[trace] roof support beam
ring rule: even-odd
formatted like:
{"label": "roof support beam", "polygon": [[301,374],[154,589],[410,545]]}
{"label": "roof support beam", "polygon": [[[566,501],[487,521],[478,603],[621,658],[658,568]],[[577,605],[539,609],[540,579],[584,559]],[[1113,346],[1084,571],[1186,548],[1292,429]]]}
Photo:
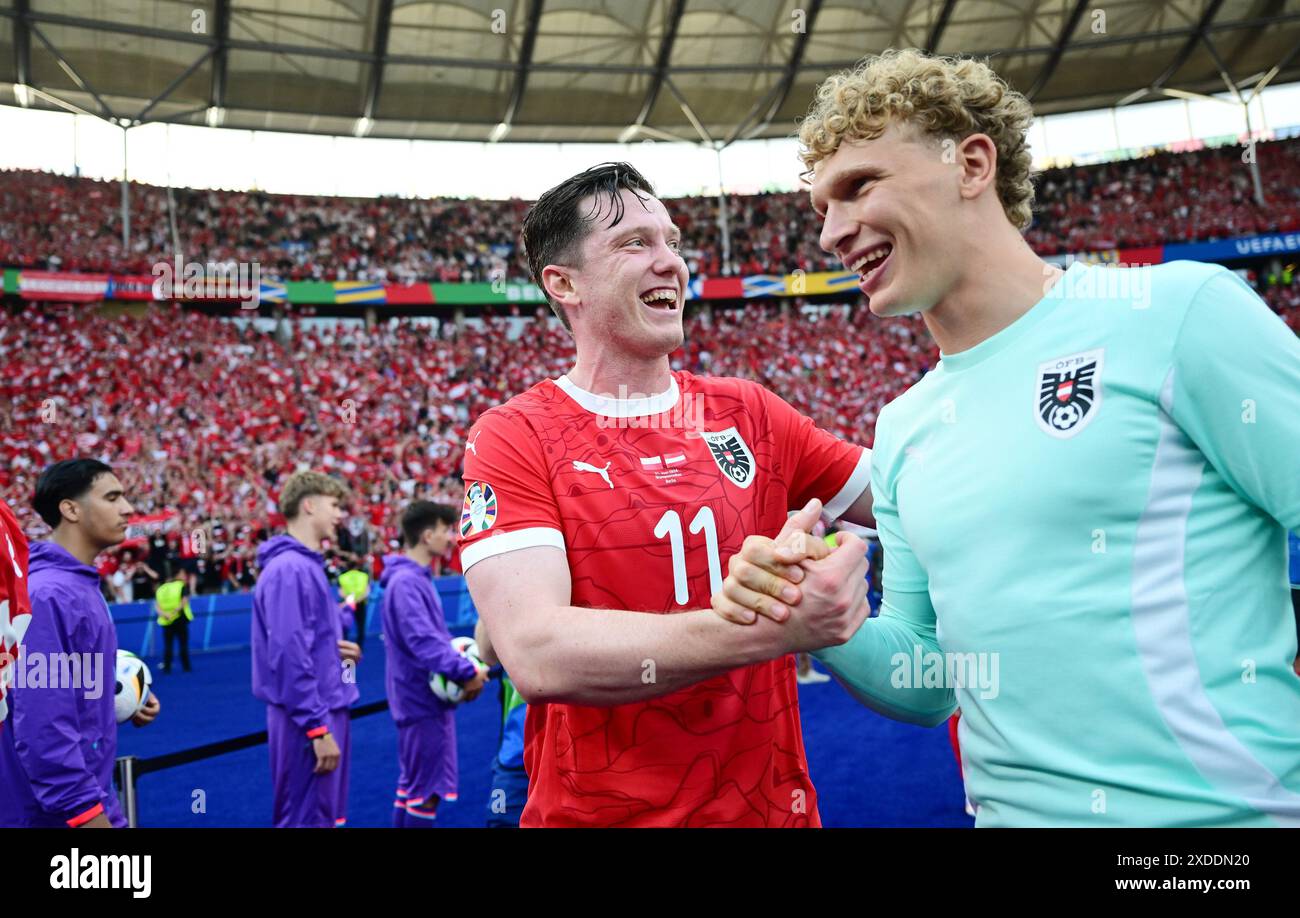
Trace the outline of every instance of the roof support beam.
{"label": "roof support beam", "polygon": [[511,95],[501,123],[508,129],[512,126],[520,108],[525,93],[544,4],[544,0],[532,0],[523,37]]}
{"label": "roof support beam", "polygon": [[692,108],[677,88],[670,77],[665,76],[664,82],[678,103],[687,118],[706,145],[713,146],[714,141]]}
{"label": "roof support beam", "polygon": [[174,79],[141,110],[135,117],[135,122],[142,124],[155,107],[163,101],[203,64],[214,55],[216,49],[210,48]]}
{"label": "roof support beam", "polygon": [[1061,31],[1058,36],[1056,43],[1048,59],[1040,71],[1033,84],[1025,95],[1031,102],[1043,88],[1047,85],[1064,55],[1065,50],[1078,24],[1089,4],[1089,0],[1077,0]]}
{"label": "roof support beam", "polygon": [[[644,126],[654,106],[665,80],[680,22],[687,0],[673,0],[663,38],[661,42],[655,65],[651,73],[650,85],[639,112],[631,127],[640,128]],[[678,100],[684,110],[688,108],[678,95]]]}
{"label": "roof support beam", "polygon": [[381,90],[393,8],[393,0],[380,0],[377,12],[372,51],[372,60],[362,106],[362,119],[368,122],[372,121]]}
{"label": "roof support beam", "polygon": [[811,34],[822,5],[822,0],[811,0],[806,11],[805,28],[796,36],[790,57],[773,99],[765,114],[758,124],[744,136],[748,138],[755,136],[767,128],[783,106],[794,83]]}
{"label": "roof support beam", "polygon": [[93,97],[100,109],[101,117],[113,122],[116,118],[116,114],[100,95],[82,76],[72,63],[66,59],[58,49],[35,24],[31,22],[30,27],[31,31],[54,55],[60,66],[80,89]]}
{"label": "roof support beam", "polygon": [[1211,26],[1212,21],[1223,4],[1223,0],[1210,0],[1199,22],[1174,59],[1166,69],[1151,85],[1151,90],[1160,90],[1188,60]]}
{"label": "roof support beam", "polygon": [[1284,56],[1285,57],[1261,77],[1252,90],[1250,100],[1253,101],[1276,75],[1287,68],[1300,52],[1300,41]]}
{"label": "roof support beam", "polygon": [[781,83],[777,81],[772,88],[755,102],[744,117],[722,142],[724,148],[732,144],[752,122],[759,112],[769,105],[781,89]]}
{"label": "roof support beam", "polygon": [[1225,64],[1208,35],[1202,35],[1202,41],[1210,54],[1225,84],[1239,103],[1245,104],[1245,100],[1237,85],[1233,80]]}
{"label": "roof support beam", "polygon": [[[753,121],[760,111],[764,111],[773,101],[781,88],[782,80],[777,80],[767,92],[753,103],[745,115],[721,143],[721,149],[730,146]],[[781,22],[778,9],[777,17],[773,21],[771,30],[774,34],[781,26]],[[806,11],[802,11],[804,15],[804,31],[808,31],[808,23]]]}
{"label": "roof support beam", "polygon": [[29,91],[31,95],[44,100],[48,102],[52,105],[63,109],[71,113],[94,118],[100,115],[87,111],[76,105],[53,94],[34,87],[29,87]]}
{"label": "roof support beam", "polygon": [[[71,16],[42,12],[28,12],[25,17],[29,23],[59,25],[88,29],[109,33],[127,34],[136,36],[197,44],[212,45],[212,39],[186,31],[176,31],[115,21],[111,22],[78,16]],[[18,15],[16,10],[0,9],[0,16],[13,18]]]}
{"label": "roof support beam", "polygon": [[[31,35],[48,48],[72,82],[94,102],[78,101],[105,118],[118,119],[102,95],[48,38],[41,28],[57,25],[115,35],[129,35],[195,45],[201,58],[150,100],[132,103],[145,106],[134,119],[155,121],[151,114],[208,60],[214,73],[209,107],[220,110],[226,103],[227,58],[230,48],[276,53],[317,60],[348,60],[372,65],[361,102],[364,117],[373,117],[383,85],[387,62],[468,68],[515,74],[506,110],[507,124],[517,120],[531,72],[630,75],[648,78],[636,128],[649,136],[676,136],[676,131],[651,132],[646,124],[666,84],[701,139],[710,134],[673,82],[677,73],[751,73],[776,82],[749,111],[739,127],[729,131],[722,145],[764,132],[788,101],[823,0],[804,0],[807,28],[793,39],[789,60],[706,64],[670,68],[675,42],[688,0],[674,0],[655,6],[653,15],[663,15],[663,34],[653,66],[643,60],[627,64],[533,63],[544,0],[529,0],[519,53],[515,59],[477,60],[387,54],[395,0],[379,0],[373,44],[368,49],[326,48],[230,38],[232,0],[213,0],[214,31],[200,35],[148,25],[102,21],[84,16],[45,12],[32,0],[15,0],[0,12],[13,23],[15,50],[14,80],[17,84],[32,86]],[[1292,28],[1300,19],[1300,11],[1233,21],[1220,0],[1209,0],[1198,19],[1180,27],[1142,33],[1088,37],[1087,48],[1116,48],[1153,40],[1171,41],[1175,50],[1167,67],[1151,86],[1122,100],[1158,97],[1197,51],[1197,44],[1203,41],[1223,83],[1239,102],[1250,102],[1268,84],[1294,66],[1300,46],[1293,47],[1273,68],[1242,81],[1230,72],[1229,63],[1241,70],[1241,55],[1228,53],[1233,46],[1213,36],[1282,27]],[[1088,9],[1087,0],[1074,0],[1065,9],[1067,20],[1051,44],[980,52],[995,57],[1009,52],[1044,58],[1028,94],[1032,99],[1045,93]],[[955,12],[956,0],[913,0],[928,3],[938,16],[929,27],[928,46],[936,51]],[[38,95],[33,97],[64,108],[76,108],[47,88]],[[1214,92],[1212,80],[1199,80],[1187,87]],[[852,65],[852,60],[824,64],[832,68]]]}
{"label": "roof support beam", "polygon": [[[29,22],[69,25],[114,34],[125,34],[195,44],[214,45],[214,39],[204,36],[115,22],[107,22],[72,16],[32,12],[27,17]],[[228,48],[368,63],[371,52],[230,39]],[[391,63],[471,69],[514,70],[516,65],[510,61],[388,54],[386,62]],[[637,74],[653,74],[654,68],[642,65],[535,63],[529,68],[533,72]],[[1089,41],[1089,48],[1114,47],[1143,42],[1197,36],[1195,26],[1153,32],[1103,36]],[[1205,31],[1210,34],[1225,31],[1268,28],[1300,22],[1300,11],[1237,21],[1211,24]],[[676,67],[674,71],[684,73],[730,73],[783,72],[787,64],[749,64],[733,65],[701,65]],[[997,57],[1011,54],[1026,55],[1047,55],[1054,50],[1055,45],[1034,46],[980,50],[982,56]],[[825,62],[827,69],[840,69],[855,65],[857,59]],[[0,17],[16,18],[16,11],[0,7]]]}
{"label": "roof support beam", "polygon": [[956,0],[946,0],[928,36],[925,50],[930,53],[935,53],[951,16],[953,10],[956,4]]}
{"label": "roof support beam", "polygon": [[13,25],[15,65],[15,83],[22,86],[27,86],[31,85],[30,55],[29,0],[15,0],[15,21]]}
{"label": "roof support beam", "polygon": [[204,113],[209,110],[209,106],[205,105],[201,105],[194,108],[175,113],[166,117],[155,119],[154,123],[158,123],[167,124],[171,123],[184,124],[189,123],[188,119],[195,115]]}
{"label": "roof support beam", "polygon": [[209,108],[215,112],[219,112],[224,108],[227,83],[230,24],[230,0],[216,0],[215,9],[215,39],[211,86],[209,97]]}
{"label": "roof support beam", "polygon": [[646,134],[668,142],[695,143],[688,137],[684,136],[648,125],[641,125],[639,131]]}

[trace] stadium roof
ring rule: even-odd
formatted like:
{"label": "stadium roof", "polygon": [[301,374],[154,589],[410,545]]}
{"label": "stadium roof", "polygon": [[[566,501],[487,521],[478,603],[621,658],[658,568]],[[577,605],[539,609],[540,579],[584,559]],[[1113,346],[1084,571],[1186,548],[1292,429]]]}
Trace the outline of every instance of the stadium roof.
{"label": "stadium roof", "polygon": [[1261,82],[1300,80],[1300,0],[671,0],[0,0],[0,103],[78,110],[108,118],[271,130],[417,139],[606,142],[649,138],[715,142],[789,135],[823,77],[870,52],[905,46],[990,57],[997,71],[1030,97],[1041,115],[1194,93],[1250,91]]}

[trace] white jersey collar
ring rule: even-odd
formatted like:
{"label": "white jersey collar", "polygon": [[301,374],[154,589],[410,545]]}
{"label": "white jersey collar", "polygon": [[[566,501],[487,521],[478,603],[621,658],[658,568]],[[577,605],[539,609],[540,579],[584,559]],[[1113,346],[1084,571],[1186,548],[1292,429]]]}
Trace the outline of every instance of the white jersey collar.
{"label": "white jersey collar", "polygon": [[638,417],[663,413],[678,403],[679,389],[676,378],[670,375],[670,385],[667,391],[652,396],[631,398],[623,398],[593,393],[577,386],[566,374],[553,381],[556,385],[583,408],[595,414],[608,417]]}

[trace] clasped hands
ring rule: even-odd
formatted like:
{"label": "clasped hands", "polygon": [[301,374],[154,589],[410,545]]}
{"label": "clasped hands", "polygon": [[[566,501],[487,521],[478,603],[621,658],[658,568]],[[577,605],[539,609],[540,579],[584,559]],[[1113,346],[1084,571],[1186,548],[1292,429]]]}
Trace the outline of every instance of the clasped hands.
{"label": "clasped hands", "polygon": [[810,535],[822,512],[822,503],[815,499],[789,518],[775,540],[753,534],[745,539],[741,551],[730,558],[722,590],[711,597],[713,611],[734,624],[748,625],[758,623],[760,616],[787,629],[783,642],[788,652],[810,651],[847,642],[868,617],[866,544],[854,534],[839,532],[834,550],[823,539]]}

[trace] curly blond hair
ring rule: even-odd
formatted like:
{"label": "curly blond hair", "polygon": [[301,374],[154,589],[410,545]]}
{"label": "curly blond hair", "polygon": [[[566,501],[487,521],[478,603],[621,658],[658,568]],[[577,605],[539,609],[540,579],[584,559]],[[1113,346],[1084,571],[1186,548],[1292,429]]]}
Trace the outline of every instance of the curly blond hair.
{"label": "curly blond hair", "polygon": [[819,86],[812,108],[800,124],[801,159],[808,171],[835,152],[843,141],[877,139],[886,129],[890,117],[915,125],[930,137],[960,140],[978,132],[989,136],[996,148],[996,191],[1009,221],[1023,231],[1031,222],[1034,189],[1030,178],[1031,162],[1026,136],[1034,120],[1031,104],[982,61],[928,55],[918,50],[889,50],[861,61],[855,68],[832,75]]}
{"label": "curly blond hair", "polygon": [[313,471],[303,471],[291,475],[285,482],[278,499],[279,510],[288,521],[297,518],[302,499],[311,496],[332,496],[343,502],[348,496],[350,492],[340,481],[324,473]]}

